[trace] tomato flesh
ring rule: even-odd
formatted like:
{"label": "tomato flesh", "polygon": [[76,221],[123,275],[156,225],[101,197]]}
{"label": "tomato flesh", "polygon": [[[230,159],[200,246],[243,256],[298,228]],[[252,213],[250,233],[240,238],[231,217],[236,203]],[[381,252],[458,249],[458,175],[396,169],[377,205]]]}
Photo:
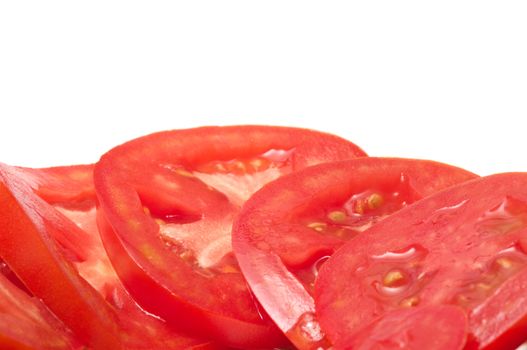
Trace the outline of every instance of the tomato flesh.
{"label": "tomato flesh", "polygon": [[377,224],[341,248],[322,268],[315,285],[315,298],[320,322],[330,339],[337,342],[362,324],[393,310],[431,305],[455,305],[467,311],[470,334],[466,348],[513,349],[524,341],[527,328],[527,299],[524,294],[527,279],[527,256],[525,248],[527,233],[527,175],[519,173],[495,175],[471,181],[441,192],[404,209]]}
{"label": "tomato flesh", "polygon": [[[38,299],[32,297],[12,282],[10,278],[6,277],[4,273],[0,273],[0,347],[3,349],[33,349],[35,348],[47,350],[72,349],[78,345],[73,338],[72,334],[67,330],[61,322],[54,317]],[[11,275],[7,268],[2,269]]]}
{"label": "tomato flesh", "polygon": [[[86,166],[76,167],[67,167],[62,175],[59,168],[53,168],[49,177],[50,169],[20,169],[2,166],[2,175],[8,193],[24,197],[15,197],[18,202],[12,204],[23,206],[29,204],[36,215],[47,219],[46,227],[49,231],[50,236],[46,237],[46,232],[37,227],[31,231],[35,239],[42,237],[49,241],[46,249],[57,254],[56,262],[67,269],[67,277],[57,276],[39,282],[29,276],[32,257],[21,257],[14,252],[4,249],[0,252],[8,257],[32,292],[43,299],[50,307],[83,341],[97,349],[105,349],[112,344],[112,348],[141,349],[179,349],[200,346],[205,349],[217,349],[222,348],[208,342],[183,336],[167,327],[164,323],[141,310],[124,289],[108,259],[102,245],[96,224],[95,200],[92,182],[90,191],[85,179],[89,179],[92,173],[92,167]],[[76,287],[80,295],[70,294],[61,295],[48,293],[47,289],[55,285],[69,288],[76,279],[82,287]],[[90,329],[86,327],[89,323],[105,317],[105,321],[98,326],[102,329]],[[34,265],[46,266],[46,270],[55,263],[44,257]],[[6,238],[10,245],[14,243],[8,239],[13,235],[18,233],[21,227],[15,224]],[[71,310],[78,307],[84,317],[74,317]],[[31,191],[39,193],[52,203],[45,203]],[[111,333],[102,337],[105,325],[110,326]],[[71,173],[75,173],[79,182],[77,188],[75,180],[71,180]],[[61,176],[65,179],[62,186],[60,180]],[[27,181],[28,177],[39,181]],[[47,270],[42,277],[49,276]],[[35,186],[32,190],[28,185]],[[95,303],[98,307],[92,308]]]}
{"label": "tomato flesh", "polygon": [[298,348],[307,349],[325,348],[330,345],[316,319],[314,302],[312,297],[313,285],[319,270],[328,258],[349,239],[362,235],[364,230],[396,211],[419,199],[450,186],[477,177],[467,171],[438,163],[427,161],[381,158],[361,158],[343,162],[320,165],[280,178],[257,193],[245,204],[233,228],[233,247],[242,271],[258,300],[280,328]]}
{"label": "tomato flesh", "polygon": [[430,306],[428,307],[396,310],[388,313],[373,321],[356,332],[348,335],[346,339],[340,339],[338,344],[335,344],[334,349],[373,350],[405,349],[410,350],[420,350],[424,349],[435,350],[461,350],[465,346],[467,334],[467,319],[465,314],[460,308],[452,306]]}
{"label": "tomato flesh", "polygon": [[364,156],[363,152],[353,144],[333,136],[316,132],[291,128],[244,126],[240,127],[211,127],[158,133],[134,140],[112,150],[102,157],[96,168],[94,177],[98,196],[101,205],[100,226],[108,228],[103,231],[103,240],[118,274],[135,299],[146,309],[161,316],[170,323],[191,333],[217,340],[234,347],[273,347],[284,343],[284,337],[256,304],[232,255],[230,236],[232,222],[244,201],[261,186],[285,173],[325,161]]}

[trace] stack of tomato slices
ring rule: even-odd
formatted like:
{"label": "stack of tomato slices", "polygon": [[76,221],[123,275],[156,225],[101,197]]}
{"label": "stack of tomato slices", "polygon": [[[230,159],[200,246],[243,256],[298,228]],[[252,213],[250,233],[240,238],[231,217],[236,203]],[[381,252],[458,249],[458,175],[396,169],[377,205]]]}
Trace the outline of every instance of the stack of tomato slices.
{"label": "stack of tomato slices", "polygon": [[233,126],[166,131],[141,137],[109,150],[96,164],[34,169],[0,164],[0,349],[336,349],[515,349],[527,339],[527,173],[500,174],[481,178],[465,170],[435,161],[368,157],[359,147],[344,139],[317,131],[287,127]]}

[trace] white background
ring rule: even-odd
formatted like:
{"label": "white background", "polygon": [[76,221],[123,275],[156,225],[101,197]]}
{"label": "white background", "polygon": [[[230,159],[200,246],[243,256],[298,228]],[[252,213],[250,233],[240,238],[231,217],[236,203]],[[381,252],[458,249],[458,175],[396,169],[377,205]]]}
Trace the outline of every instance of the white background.
{"label": "white background", "polygon": [[524,1],[316,1],[174,1],[115,2],[107,1],[4,1],[0,3],[0,161],[16,165],[41,166],[94,162],[104,151],[128,139],[158,130],[208,125],[243,124],[276,124],[314,128],[335,133],[354,141],[371,155],[427,158],[455,164],[481,174],[505,171],[527,171],[527,130],[524,126],[527,115],[527,8]]}

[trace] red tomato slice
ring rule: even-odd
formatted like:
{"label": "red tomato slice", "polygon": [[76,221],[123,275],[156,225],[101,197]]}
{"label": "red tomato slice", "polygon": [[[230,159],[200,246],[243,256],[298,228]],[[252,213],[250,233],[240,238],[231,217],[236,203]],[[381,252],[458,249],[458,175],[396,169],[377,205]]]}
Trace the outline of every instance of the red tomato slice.
{"label": "red tomato slice", "polygon": [[[79,348],[72,335],[59,320],[56,319],[46,308],[44,304],[37,299],[32,297],[22,290],[2,273],[0,273],[0,348],[4,350],[14,349],[21,350],[31,349],[54,350]],[[4,266],[2,270],[9,273],[9,269]]]}
{"label": "red tomato slice", "polygon": [[210,127],[157,133],[134,140],[116,148],[103,156],[97,165],[94,176],[97,193],[104,216],[100,216],[104,244],[119,275],[130,292],[146,310],[159,315],[172,324],[193,334],[217,340],[234,347],[272,347],[284,343],[284,337],[258,307],[244,280],[231,251],[231,225],[240,207],[249,196],[263,185],[281,175],[317,163],[366,155],[351,143],[337,137],[319,132],[290,128],[254,126],[233,127]]}
{"label": "red tomato slice", "polygon": [[470,332],[467,349],[513,349],[527,338],[527,223],[527,173],[508,173],[476,179],[443,191],[406,208],[370,228],[365,234],[347,243],[323,266],[315,287],[315,299],[320,323],[330,339],[337,342],[358,327],[387,312],[417,306],[450,304],[460,306],[467,312]]}
{"label": "red tomato slice", "polygon": [[315,279],[322,264],[346,241],[356,236],[378,221],[411,203],[447,187],[477,176],[462,169],[430,161],[382,158],[363,158],[315,166],[281,178],[268,185],[258,192],[246,203],[233,228],[233,247],[242,271],[258,300],[278,326],[299,349],[316,349],[329,346],[316,320],[314,303],[311,295]]}
{"label": "red tomato slice", "polygon": [[342,339],[332,348],[336,350],[344,349],[363,350],[385,350],[394,349],[417,350],[461,350],[465,347],[468,326],[466,315],[461,308],[454,306],[440,305],[397,310],[385,314],[361,329],[357,332],[349,334],[346,339]]}
{"label": "red tomato slice", "polygon": [[[6,259],[31,291],[40,298],[86,343],[97,349],[119,348],[134,349],[183,349],[199,345],[204,349],[218,349],[219,347],[209,343],[177,334],[156,318],[144,313],[130,297],[121,284],[106,255],[98,233],[95,220],[95,200],[92,182],[90,189],[88,180],[92,171],[92,166],[86,166],[44,169],[25,169],[0,166],[0,178],[5,184],[1,189],[1,196],[10,205],[0,216],[0,222],[8,222],[10,226],[2,239],[7,245],[0,248],[0,255]],[[31,191],[37,192],[48,201],[55,202],[53,206],[45,202]],[[22,236],[29,240],[22,246],[16,236]],[[18,216],[22,222],[12,220]],[[97,320],[104,320],[97,326]],[[61,287],[59,292],[54,286]],[[53,260],[48,255],[55,255]]]}

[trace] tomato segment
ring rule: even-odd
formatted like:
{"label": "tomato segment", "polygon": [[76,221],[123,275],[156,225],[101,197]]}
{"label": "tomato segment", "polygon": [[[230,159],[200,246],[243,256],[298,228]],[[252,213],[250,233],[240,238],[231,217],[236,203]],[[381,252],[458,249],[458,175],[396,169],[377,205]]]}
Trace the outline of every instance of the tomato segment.
{"label": "tomato segment", "polygon": [[[27,286],[32,293],[42,299],[51,310],[84,342],[96,348],[120,348],[114,323],[115,319],[104,302],[97,297],[97,292],[89,287],[87,283],[75,273],[71,265],[65,260],[61,250],[53,239],[54,233],[61,230],[53,221],[58,219],[52,208],[32,193],[30,188],[20,179],[10,173],[8,167],[2,165],[0,169],[0,200],[3,204],[0,210],[0,226],[3,230],[0,240],[0,255]],[[69,300],[68,309],[64,309],[64,300]],[[57,283],[57,281],[69,281],[69,283]]]}
{"label": "tomato segment", "polygon": [[362,324],[393,310],[431,305],[455,305],[464,309],[468,314],[469,334],[467,348],[498,349],[513,349],[526,339],[527,323],[527,299],[524,292],[527,285],[527,252],[525,244],[527,235],[527,175],[523,173],[500,174],[473,180],[446,190],[414,204],[383,220],[341,248],[322,268],[315,287],[315,297],[320,323],[331,339],[337,342]]}
{"label": "tomato segment", "polygon": [[94,178],[101,209],[99,217],[104,243],[120,277],[133,296],[146,309],[189,332],[214,339],[234,347],[274,347],[284,342],[283,336],[258,307],[249,291],[232,254],[230,233],[233,221],[244,201],[264,184],[286,173],[325,161],[364,156],[364,152],[351,143],[331,135],[293,128],[244,126],[240,127],[211,127],[158,133],[137,139],[118,147],[104,155],[96,167]]}
{"label": "tomato segment", "polygon": [[2,273],[0,273],[0,348],[5,349],[40,349],[47,350],[72,349],[77,345],[69,332],[45,307],[39,300],[28,295]]}
{"label": "tomato segment", "polygon": [[[96,215],[93,185],[86,182],[92,174],[92,166],[67,167],[61,174],[61,168],[43,169],[24,169],[2,166],[0,174],[6,187],[2,187],[6,196],[12,195],[8,202],[13,206],[23,207],[29,206],[35,216],[27,216],[27,212],[19,214],[28,222],[30,238],[36,241],[43,239],[47,240],[47,251],[57,255],[55,262],[43,256],[37,261],[33,255],[22,255],[10,248],[19,244],[13,241],[23,228],[15,220],[3,239],[10,245],[0,248],[0,254],[6,258],[18,272],[33,293],[44,300],[49,307],[86,343],[97,349],[117,348],[136,349],[180,349],[199,346],[204,349],[220,349],[217,345],[183,336],[167,328],[163,322],[143,312],[130,297],[121,284],[110,263],[103,248],[96,225]],[[48,291],[56,285],[64,291],[75,287],[79,294],[70,293],[54,294]],[[46,271],[40,271],[42,280],[35,280],[31,272],[32,266],[44,266]],[[52,269],[54,264],[62,266],[66,273],[62,275],[50,275],[48,270]],[[31,191],[39,193],[50,202],[54,202],[53,206],[45,202]],[[97,323],[100,319],[105,320],[92,329],[88,328],[91,322]],[[38,226],[37,216],[46,221],[44,227]],[[34,255],[33,246],[28,250],[26,245],[25,249]],[[44,256],[46,248],[39,248]],[[76,174],[75,179],[70,178],[72,173]],[[28,185],[35,186],[32,190]]]}
{"label": "tomato segment", "polygon": [[460,308],[452,306],[430,306],[421,308],[396,310],[388,313],[373,321],[358,331],[341,340],[334,346],[335,350],[343,349],[364,350],[382,349],[386,350],[393,349],[420,350],[424,349],[435,350],[462,350],[466,342],[467,330],[467,319],[465,314]]}
{"label": "tomato segment", "polygon": [[[298,348],[307,349],[325,348],[330,345],[318,323],[312,296],[313,285],[319,270],[328,258],[350,238],[360,237],[366,229],[396,211],[421,198],[453,185],[477,177],[465,170],[429,161],[382,158],[362,158],[343,162],[319,165],[283,177],[268,185],[254,195],[244,206],[233,228],[233,247],[242,271],[257,298],[278,326]],[[400,274],[394,270],[389,278],[395,281]]]}

